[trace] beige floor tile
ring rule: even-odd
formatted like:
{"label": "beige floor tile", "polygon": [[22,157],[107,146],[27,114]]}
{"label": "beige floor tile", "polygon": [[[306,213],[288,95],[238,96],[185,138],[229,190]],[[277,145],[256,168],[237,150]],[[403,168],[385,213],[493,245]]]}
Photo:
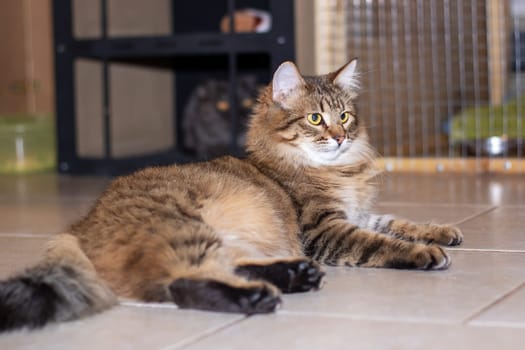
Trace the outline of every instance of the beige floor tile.
{"label": "beige floor tile", "polygon": [[38,262],[44,252],[45,245],[49,238],[50,237],[28,237],[0,236],[0,279],[4,278],[14,273],[32,265]]}
{"label": "beige floor tile", "polygon": [[487,305],[525,281],[525,254],[485,252],[451,252],[452,266],[447,271],[415,271],[384,269],[346,268],[327,268],[326,286],[317,292],[284,296],[282,309],[287,312],[294,312],[333,315],[341,315],[358,319],[446,322],[461,322],[477,312]]}
{"label": "beige floor tile", "polygon": [[178,347],[223,327],[242,319],[244,316],[224,314],[216,314],[193,311],[178,310],[173,308],[145,308],[120,306],[101,314],[82,320],[59,324],[50,325],[40,330],[29,332],[25,331],[8,334],[0,335],[0,349],[18,350],[23,349],[76,350],[87,349],[91,350],[144,349],[161,349],[169,346]]}
{"label": "beige floor tile", "polygon": [[430,204],[408,203],[399,203],[397,204],[380,204],[376,206],[375,211],[378,213],[395,215],[396,217],[408,219],[417,222],[430,222],[444,224],[454,224],[483,213],[494,207],[487,205],[463,205],[459,206],[441,205]]}
{"label": "beige floor tile", "polygon": [[415,349],[479,349],[521,349],[525,340],[525,333],[517,329],[480,328],[456,325],[420,324],[392,322],[357,321],[332,317],[323,317],[288,315],[279,314],[271,316],[260,316],[252,317],[234,326],[222,330],[218,333],[202,339],[186,348],[190,350],[211,349],[218,350],[243,349],[247,348],[251,350],[284,349],[290,350],[329,349],[398,349],[402,350]]}
{"label": "beige floor tile", "polygon": [[459,225],[465,236],[465,242],[458,248],[465,249],[475,249],[512,250],[518,250],[525,251],[525,208],[517,207],[500,207]]}
{"label": "beige floor tile", "polygon": [[472,320],[470,324],[474,325],[487,326],[491,325],[503,327],[514,327],[525,328],[525,286],[521,286],[521,287],[509,295],[493,305]]}
{"label": "beige floor tile", "polygon": [[[378,210],[414,220],[452,223],[471,218],[460,225],[466,236],[466,243],[452,252],[453,264],[448,271],[426,272],[372,269],[329,268],[326,286],[319,292],[284,296],[283,309],[276,315],[254,317],[244,321],[242,316],[186,311],[167,308],[120,307],[90,319],[52,326],[37,332],[0,335],[0,349],[62,349],[150,349],[161,348],[174,349],[189,343],[193,349],[274,348],[300,349],[323,348],[376,348],[418,349],[449,348],[466,349],[521,348],[524,340],[523,323],[525,292],[522,288],[496,304],[492,304],[525,282],[525,253],[489,251],[482,250],[525,250],[525,216],[525,179],[517,176],[430,175],[388,174],[384,181]],[[0,176],[0,279],[38,261],[49,236],[64,229],[70,223],[81,217],[109,182],[107,178],[34,175],[26,177]],[[475,316],[468,327],[460,323]],[[496,210],[482,213],[493,206],[501,206]]]}
{"label": "beige floor tile", "polygon": [[89,209],[94,201],[80,201],[66,202],[40,201],[8,204],[0,202],[0,213],[2,213],[2,218],[0,221],[0,234],[5,233],[46,234],[54,234],[63,231],[68,225],[81,218]]}
{"label": "beige floor tile", "polygon": [[386,173],[380,182],[381,193],[378,199],[382,202],[413,202],[426,203],[477,204],[500,205],[504,204],[525,205],[525,180],[523,175],[506,175],[508,176],[457,174],[414,174]]}

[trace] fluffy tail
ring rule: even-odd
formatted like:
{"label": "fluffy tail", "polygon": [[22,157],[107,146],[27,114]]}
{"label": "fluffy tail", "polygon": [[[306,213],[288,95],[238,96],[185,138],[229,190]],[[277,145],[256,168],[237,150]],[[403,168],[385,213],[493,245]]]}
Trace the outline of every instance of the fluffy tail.
{"label": "fluffy tail", "polygon": [[0,332],[23,327],[34,328],[40,327],[50,322],[55,322],[71,320],[79,318],[102,311],[116,304],[117,300],[115,295],[97,276],[94,268],[81,249],[76,238],[68,234],[63,234],[49,244],[45,258],[40,264],[4,281],[0,281]]}

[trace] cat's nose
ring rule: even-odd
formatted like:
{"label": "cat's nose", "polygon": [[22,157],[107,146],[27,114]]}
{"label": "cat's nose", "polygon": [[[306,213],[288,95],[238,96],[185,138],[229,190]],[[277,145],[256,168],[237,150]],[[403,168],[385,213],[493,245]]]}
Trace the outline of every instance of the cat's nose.
{"label": "cat's nose", "polygon": [[335,135],[337,136],[333,136],[333,139],[339,144],[337,145],[341,145],[343,142],[345,138],[344,135]]}

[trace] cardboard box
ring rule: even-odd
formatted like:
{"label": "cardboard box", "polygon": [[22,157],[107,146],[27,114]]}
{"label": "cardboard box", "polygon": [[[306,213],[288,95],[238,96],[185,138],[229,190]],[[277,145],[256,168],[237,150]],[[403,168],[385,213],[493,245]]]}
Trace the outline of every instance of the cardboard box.
{"label": "cardboard box", "polygon": [[52,44],[51,0],[5,0],[0,3],[0,34],[2,38],[0,42],[0,114],[13,113],[54,113],[54,94]]}

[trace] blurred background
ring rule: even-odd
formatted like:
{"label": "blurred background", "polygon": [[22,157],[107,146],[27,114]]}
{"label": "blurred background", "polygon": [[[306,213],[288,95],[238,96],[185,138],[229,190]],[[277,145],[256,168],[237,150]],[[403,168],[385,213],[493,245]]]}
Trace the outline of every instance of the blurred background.
{"label": "blurred background", "polygon": [[224,154],[241,155],[247,117],[260,87],[268,83],[275,68],[284,60],[294,60],[305,75],[322,74],[336,69],[354,57],[358,57],[364,87],[359,104],[361,117],[366,121],[372,143],[383,157],[381,164],[388,171],[463,172],[524,172],[525,44],[525,1],[519,0],[161,0],[1,0],[0,8],[0,173],[24,173],[45,170],[71,174],[121,174],[144,166],[209,159]]}

